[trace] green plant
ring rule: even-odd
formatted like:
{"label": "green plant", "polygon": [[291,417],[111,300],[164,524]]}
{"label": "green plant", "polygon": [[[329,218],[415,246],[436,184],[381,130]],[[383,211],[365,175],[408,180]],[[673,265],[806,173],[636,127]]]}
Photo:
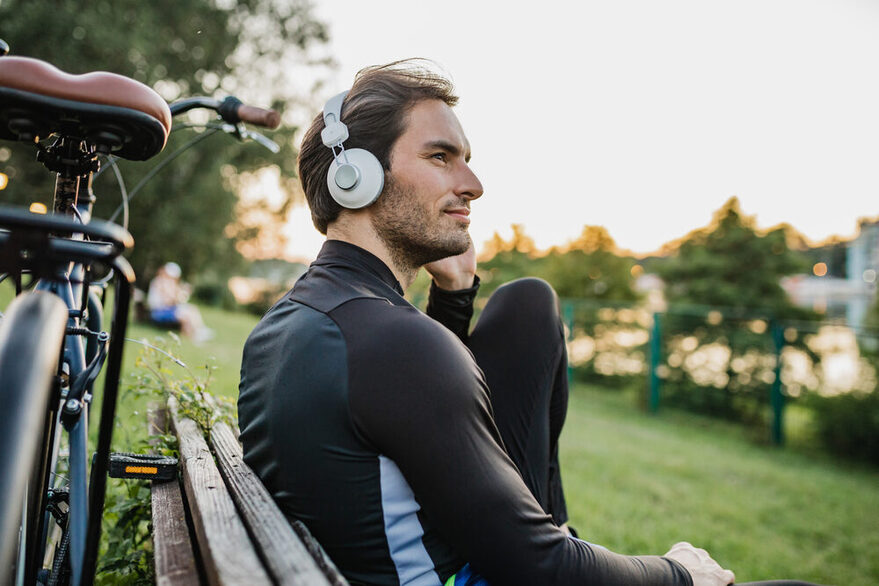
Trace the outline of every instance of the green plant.
{"label": "green plant", "polygon": [[[154,579],[150,521],[151,515],[151,496],[149,484],[143,481],[131,480],[111,480],[108,484],[103,520],[101,553],[96,584],[153,585]],[[233,422],[234,403],[227,397],[216,398],[207,391],[212,369],[206,366],[194,372],[168,349],[170,344],[180,345],[180,339],[171,332],[168,340],[161,338],[152,343],[142,341],[143,347],[136,360],[136,369],[130,381],[123,389],[123,402],[138,402],[143,403],[143,399],[155,399],[163,406],[171,396],[177,400],[180,414],[195,421],[206,436],[218,420]],[[129,426],[125,429],[126,445],[135,446],[135,452],[152,452],[170,456],[178,456],[177,441],[174,433],[161,433],[132,439],[133,431]]]}
{"label": "green plant", "polygon": [[[195,372],[168,350],[168,343],[160,339],[154,344],[143,342],[144,346],[135,363],[136,371],[129,389],[134,397],[150,397],[158,400],[165,404],[171,396],[178,402],[180,414],[196,422],[207,437],[216,421],[225,421],[231,424],[235,423],[235,402],[229,397],[212,395],[207,389],[211,381],[211,375],[214,368],[207,365]],[[180,339],[175,333],[167,334],[176,345],[180,346]],[[179,376],[179,372],[185,372],[185,376]]]}
{"label": "green plant", "polygon": [[103,520],[102,540],[103,544],[96,582],[98,584],[154,584],[154,576],[149,524],[150,514],[150,486],[144,481],[114,480],[108,483]]}

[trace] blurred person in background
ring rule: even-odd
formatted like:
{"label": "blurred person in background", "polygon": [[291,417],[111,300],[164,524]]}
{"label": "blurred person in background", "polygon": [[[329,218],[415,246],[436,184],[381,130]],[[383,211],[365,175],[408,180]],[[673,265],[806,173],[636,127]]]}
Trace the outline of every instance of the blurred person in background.
{"label": "blurred person in background", "polygon": [[179,325],[182,333],[196,342],[203,342],[213,337],[213,331],[205,325],[197,307],[187,302],[191,292],[191,287],[181,281],[182,269],[176,262],[168,262],[160,268],[150,283],[147,296],[147,303],[150,313],[150,320],[159,325]]}

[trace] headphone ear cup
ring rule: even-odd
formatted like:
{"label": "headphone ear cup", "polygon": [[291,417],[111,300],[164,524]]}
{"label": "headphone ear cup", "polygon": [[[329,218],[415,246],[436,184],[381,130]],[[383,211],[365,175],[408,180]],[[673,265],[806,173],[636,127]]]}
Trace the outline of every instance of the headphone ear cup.
{"label": "headphone ear cup", "polygon": [[[331,197],[344,208],[353,209],[360,209],[373,203],[378,197],[383,189],[384,179],[384,171],[381,164],[375,156],[366,149],[346,149],[340,159],[347,157],[348,165],[340,165],[337,160],[331,162],[327,174],[327,183]],[[341,181],[337,182],[336,175],[340,169],[349,165],[356,168],[359,176],[353,187],[347,188],[340,187],[339,183],[345,183]]]}

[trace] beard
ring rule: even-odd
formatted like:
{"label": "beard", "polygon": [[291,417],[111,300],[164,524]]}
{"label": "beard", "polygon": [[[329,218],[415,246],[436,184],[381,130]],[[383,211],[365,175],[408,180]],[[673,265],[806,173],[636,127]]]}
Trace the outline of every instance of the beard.
{"label": "beard", "polygon": [[[373,206],[372,224],[378,235],[387,247],[395,264],[402,268],[417,269],[425,264],[466,252],[470,245],[470,238],[466,226],[455,222],[441,211],[435,213],[427,206],[423,205],[416,194],[417,190],[414,186],[407,186],[387,175],[384,190]],[[457,200],[449,203],[457,206],[469,206],[467,201]]]}

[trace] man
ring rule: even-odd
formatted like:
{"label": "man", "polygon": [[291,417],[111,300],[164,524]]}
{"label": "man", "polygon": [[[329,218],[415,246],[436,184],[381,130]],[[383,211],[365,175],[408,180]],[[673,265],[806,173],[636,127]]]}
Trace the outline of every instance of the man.
{"label": "man", "polygon": [[[475,256],[468,232],[470,204],[484,193],[480,181],[469,168],[470,146],[451,108],[457,100],[448,81],[407,61],[361,71],[349,93],[314,121],[303,141],[298,168],[314,223],[329,238],[307,273],[263,318],[245,345],[238,411],[246,461],[262,479],[288,517],[303,520],[352,584],[728,584],[734,579],[703,551],[681,543],[665,556],[622,556],[568,536],[557,462],[557,440],[567,403],[564,344],[553,291],[542,281],[526,279],[505,286],[493,295],[472,334],[467,335],[477,286]],[[433,277],[427,316],[411,306],[402,296],[423,265]],[[350,203],[345,196],[377,181],[379,195]],[[370,177],[369,164],[360,162],[360,148],[376,156],[382,177]]]}

